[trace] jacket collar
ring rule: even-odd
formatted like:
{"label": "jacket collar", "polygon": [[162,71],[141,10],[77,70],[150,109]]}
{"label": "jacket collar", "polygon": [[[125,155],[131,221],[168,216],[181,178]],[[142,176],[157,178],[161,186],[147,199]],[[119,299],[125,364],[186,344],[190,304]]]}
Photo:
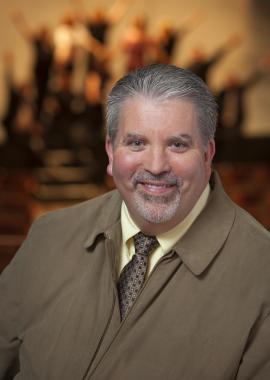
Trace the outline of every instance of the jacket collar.
{"label": "jacket collar", "polygon": [[235,208],[232,202],[226,194],[223,188],[217,173],[213,171],[210,181],[211,188],[212,188],[207,205],[195,221],[187,232],[175,246],[174,249],[184,263],[194,275],[199,275],[209,266],[224,244],[229,234],[235,219]]}
{"label": "jacket collar", "polygon": [[[89,218],[92,222],[91,229],[84,243],[84,247],[88,248],[93,245],[95,241],[98,236],[103,235],[109,237],[120,223],[120,216],[122,199],[119,192],[116,190],[114,190],[100,197],[100,207],[97,207],[94,211],[94,215]],[[88,211],[91,212],[91,209]]]}

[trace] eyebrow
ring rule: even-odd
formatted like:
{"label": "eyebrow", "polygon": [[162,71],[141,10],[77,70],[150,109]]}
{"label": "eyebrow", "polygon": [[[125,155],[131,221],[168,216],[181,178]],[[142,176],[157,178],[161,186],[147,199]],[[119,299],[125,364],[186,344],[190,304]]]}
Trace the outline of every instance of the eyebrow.
{"label": "eyebrow", "polygon": [[143,139],[147,138],[143,135],[138,133],[129,133],[123,137],[123,140],[124,142],[128,140],[134,138]]}
{"label": "eyebrow", "polygon": [[143,137],[145,136],[141,134],[134,132],[136,133],[130,133],[129,131],[125,137],[125,138],[136,137]]}
{"label": "eyebrow", "polygon": [[181,135],[177,135],[169,136],[168,140],[171,141],[177,141],[175,140],[179,141],[179,140],[187,142],[192,145],[193,141],[192,137],[188,134],[179,134]]}
{"label": "eyebrow", "polygon": [[[188,134],[178,134],[180,135],[176,135],[168,136],[167,141],[184,141],[191,145],[193,144],[193,140],[191,136]],[[126,136],[123,137],[123,142],[126,142],[127,140],[135,138],[140,139],[146,139],[148,138],[144,135],[139,133],[132,133],[128,132]]]}

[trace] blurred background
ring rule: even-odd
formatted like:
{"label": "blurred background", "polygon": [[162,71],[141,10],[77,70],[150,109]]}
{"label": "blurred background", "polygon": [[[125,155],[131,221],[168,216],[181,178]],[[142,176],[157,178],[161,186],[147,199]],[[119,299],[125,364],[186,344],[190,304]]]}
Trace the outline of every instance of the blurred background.
{"label": "blurred background", "polygon": [[270,45],[270,2],[266,0],[208,0],[202,1],[158,0],[58,0],[53,3],[44,0],[2,1],[0,17],[0,217],[0,271],[5,267],[23,241],[33,220],[43,213],[61,207],[65,207],[103,193],[115,187],[112,181],[106,174],[106,158],[104,150],[104,106],[107,94],[113,83],[126,72],[146,64],[159,62],[175,64],[192,70],[206,82],[216,97],[221,112],[216,136],[217,152],[214,164],[221,176],[226,190],[235,201],[258,219],[266,228],[270,228]]}

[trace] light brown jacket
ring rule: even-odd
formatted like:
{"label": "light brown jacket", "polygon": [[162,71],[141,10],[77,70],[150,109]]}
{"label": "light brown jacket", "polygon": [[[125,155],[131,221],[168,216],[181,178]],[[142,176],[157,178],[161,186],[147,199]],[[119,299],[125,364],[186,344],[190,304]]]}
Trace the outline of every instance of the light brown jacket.
{"label": "light brown jacket", "polygon": [[50,213],[35,222],[25,242],[10,265],[3,273],[0,280],[0,379],[33,380],[136,380],[270,380],[270,234],[250,216],[227,197],[216,176],[208,204],[192,226],[171,252],[162,258],[151,274],[126,319],[121,324],[120,320],[116,286],[116,267],[121,244],[120,211],[121,199],[117,190],[74,207]]}

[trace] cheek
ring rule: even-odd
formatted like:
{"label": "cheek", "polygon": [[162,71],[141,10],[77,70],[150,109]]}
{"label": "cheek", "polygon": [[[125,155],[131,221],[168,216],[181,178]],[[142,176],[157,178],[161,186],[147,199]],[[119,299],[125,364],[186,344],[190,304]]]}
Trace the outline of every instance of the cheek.
{"label": "cheek", "polygon": [[194,169],[194,160],[192,156],[187,154],[187,155],[184,154],[180,156],[171,161],[170,165],[174,174],[181,177],[181,176],[185,177],[190,175]]}
{"label": "cheek", "polygon": [[175,175],[179,177],[182,177],[183,180],[189,182],[189,180],[193,180],[196,178],[201,178],[205,175],[206,171],[205,163],[202,158],[202,157],[196,154],[186,154],[188,155],[183,155],[179,158],[174,160],[171,164],[172,170]]}
{"label": "cheek", "polygon": [[114,176],[118,179],[122,179],[122,180],[131,178],[136,171],[138,164],[136,157],[133,156],[124,152],[120,152],[116,154],[113,161],[112,170]]}

